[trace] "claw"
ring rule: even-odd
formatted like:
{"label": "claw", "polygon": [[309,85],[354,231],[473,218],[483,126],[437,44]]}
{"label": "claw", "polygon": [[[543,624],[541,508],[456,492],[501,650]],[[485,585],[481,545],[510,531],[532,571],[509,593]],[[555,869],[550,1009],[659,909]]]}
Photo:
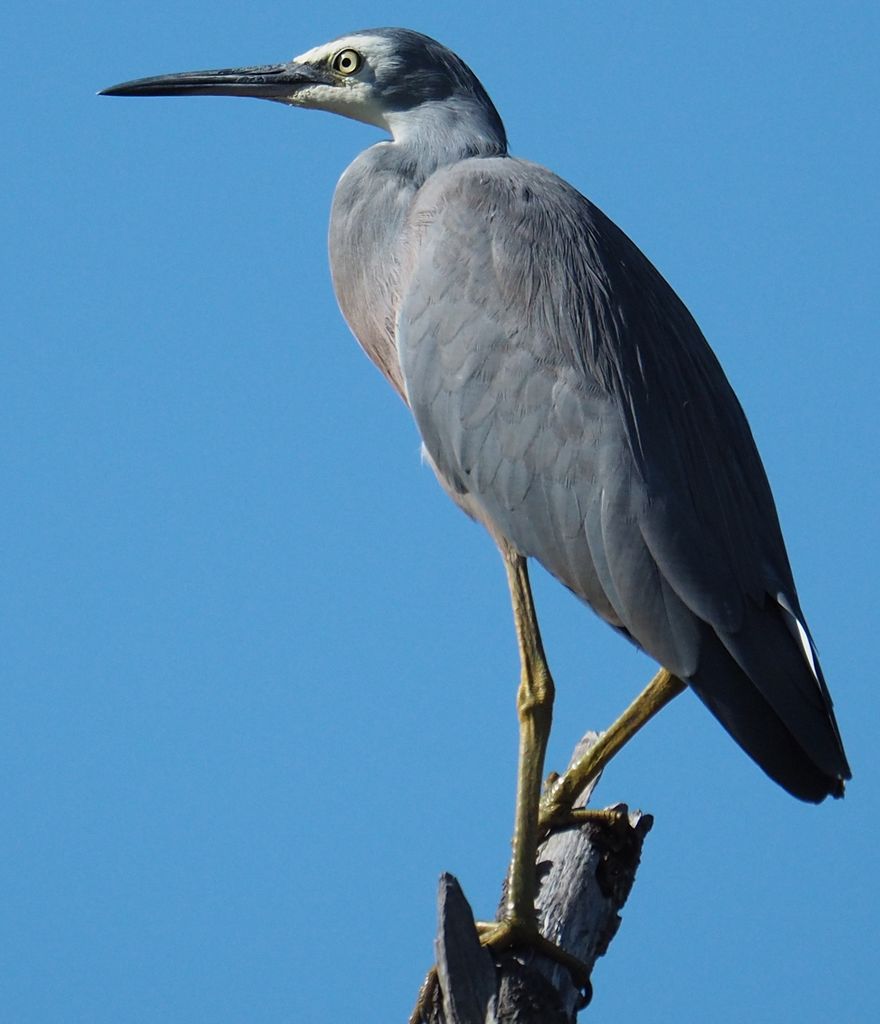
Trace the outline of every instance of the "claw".
{"label": "claw", "polygon": [[589,970],[584,963],[541,934],[536,923],[516,918],[507,918],[493,923],[479,922],[477,926],[481,944],[499,952],[516,947],[530,948],[564,966],[569,972],[576,987],[583,992],[590,990]]}

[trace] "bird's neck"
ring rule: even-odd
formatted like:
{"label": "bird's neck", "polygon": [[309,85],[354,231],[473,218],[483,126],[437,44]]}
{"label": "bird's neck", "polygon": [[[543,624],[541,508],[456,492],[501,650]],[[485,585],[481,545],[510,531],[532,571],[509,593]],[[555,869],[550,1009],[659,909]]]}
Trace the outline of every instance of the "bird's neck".
{"label": "bird's neck", "polygon": [[331,215],[329,245],[333,282],[340,308],[364,350],[402,397],[404,390],[394,336],[397,296],[397,276],[402,256],[400,248],[403,228],[414,196],[428,178],[440,168],[468,158],[498,156],[507,153],[503,128],[481,110],[474,114],[448,104],[422,104],[416,117],[413,112],[388,118],[393,140],[380,143],[363,152],[342,176],[336,190]]}
{"label": "bird's neck", "polygon": [[508,149],[503,125],[494,113],[475,103],[457,99],[440,102],[425,103],[414,109],[403,112],[386,114],[385,118],[393,139],[392,145],[401,155],[405,155],[414,172],[421,177],[419,185],[431,174],[441,167],[472,157],[504,156]]}

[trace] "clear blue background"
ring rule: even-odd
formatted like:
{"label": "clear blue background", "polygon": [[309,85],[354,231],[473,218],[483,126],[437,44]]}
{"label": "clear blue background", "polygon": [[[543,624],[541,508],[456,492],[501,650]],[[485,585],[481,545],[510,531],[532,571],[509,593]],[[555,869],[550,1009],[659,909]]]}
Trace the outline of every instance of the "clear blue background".
{"label": "clear blue background", "polygon": [[[773,484],[802,597],[826,666],[855,775],[845,802],[801,806],[767,781],[689,694],[680,700],[606,772],[598,798],[641,806],[657,816],[619,937],[595,972],[595,1004],[584,1020],[862,1022],[877,1016],[877,481],[877,45],[880,20],[875,2],[481,4],[109,2],[22,4],[4,19],[3,52],[2,546],[0,728],[0,1020],[6,1023],[404,1021],[432,955],[436,876],[456,872],[479,915],[492,914],[507,856],[514,772],[516,655],[501,563],[487,537],[452,507],[418,458],[418,438],[405,410],[357,348],[337,312],[325,261],[326,222],[334,181],[356,153],[381,135],[357,123],[238,99],[98,100],[95,90],[129,78],[177,70],[279,61],[352,28],[401,23],[439,37],[472,63],[504,115],[514,152],[550,165],[599,203],[647,252],[697,315],[747,409]],[[536,595],[560,695],[550,766],[560,766],[584,729],[604,726],[649,677],[653,667],[539,571]]]}

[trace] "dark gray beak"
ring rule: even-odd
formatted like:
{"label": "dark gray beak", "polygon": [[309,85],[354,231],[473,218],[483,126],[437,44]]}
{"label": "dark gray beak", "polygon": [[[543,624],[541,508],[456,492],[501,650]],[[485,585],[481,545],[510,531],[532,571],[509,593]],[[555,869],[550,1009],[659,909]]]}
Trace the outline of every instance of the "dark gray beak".
{"label": "dark gray beak", "polygon": [[247,96],[282,101],[292,96],[303,86],[315,84],[335,84],[335,80],[325,68],[291,62],[284,64],[232,69],[184,72],[134,80],[102,90],[98,95],[127,96],[224,95],[229,96]]}

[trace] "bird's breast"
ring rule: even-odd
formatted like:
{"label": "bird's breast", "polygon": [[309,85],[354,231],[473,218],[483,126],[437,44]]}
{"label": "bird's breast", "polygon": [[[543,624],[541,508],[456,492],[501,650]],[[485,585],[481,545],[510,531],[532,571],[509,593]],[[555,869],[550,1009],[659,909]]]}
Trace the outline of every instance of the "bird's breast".
{"label": "bird's breast", "polygon": [[329,247],[332,279],[338,303],[343,315],[362,348],[398,393],[404,398],[404,386],[395,343],[395,327],[401,247],[404,223],[417,186],[399,175],[370,169],[369,149],[342,176],[336,190],[331,213]]}

